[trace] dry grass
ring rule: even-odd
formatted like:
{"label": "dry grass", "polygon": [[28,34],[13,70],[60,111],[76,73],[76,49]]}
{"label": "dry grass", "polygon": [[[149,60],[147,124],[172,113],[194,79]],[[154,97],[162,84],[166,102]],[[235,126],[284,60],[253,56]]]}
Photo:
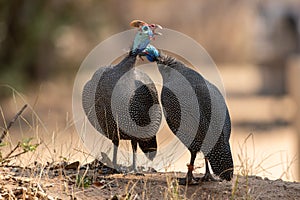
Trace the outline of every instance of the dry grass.
{"label": "dry grass", "polygon": [[[257,160],[254,158],[258,157],[255,148],[255,141],[254,136],[251,132],[244,140],[242,144],[239,144],[238,160],[241,165],[235,166],[235,172],[236,174],[235,179],[233,182],[231,199],[235,199],[236,193],[240,187],[246,187],[246,192],[244,195],[244,199],[253,199],[251,195],[252,191],[251,192],[251,187],[249,184],[249,177],[254,176],[259,173],[264,172],[267,174],[269,173],[268,170],[278,166],[282,166],[282,175],[277,178],[282,179],[285,175],[288,179],[291,175],[292,177],[292,172],[290,171],[291,167],[296,161],[296,156],[291,160],[288,159],[288,155],[286,155],[286,160],[276,164],[268,166],[268,161],[278,154],[282,155],[283,151],[275,152],[266,156],[261,160]],[[244,185],[240,186],[239,179],[240,177],[244,177],[246,181],[245,181]],[[251,147],[251,155],[249,155],[249,147]]]}

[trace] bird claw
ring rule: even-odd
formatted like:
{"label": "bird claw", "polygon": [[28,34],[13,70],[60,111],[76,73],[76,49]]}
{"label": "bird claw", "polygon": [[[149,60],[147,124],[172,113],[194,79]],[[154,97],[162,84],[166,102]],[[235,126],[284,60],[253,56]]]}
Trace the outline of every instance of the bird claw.
{"label": "bird claw", "polygon": [[205,173],[205,175],[201,178],[200,179],[201,182],[220,182],[220,180],[219,179],[215,179],[210,173]]}
{"label": "bird claw", "polygon": [[145,174],[140,172],[132,171],[134,172],[130,172],[123,174],[124,177],[128,175],[141,176],[145,176]]}
{"label": "bird claw", "polygon": [[198,185],[200,181],[200,178],[191,177],[193,178],[184,177],[186,178],[177,178],[178,184],[181,185]]}
{"label": "bird claw", "polygon": [[133,174],[133,175],[138,176],[145,176],[145,174],[140,172],[136,172],[134,173]]}
{"label": "bird claw", "polygon": [[178,184],[181,185],[197,185],[201,182],[218,182],[222,181],[220,179],[216,179],[210,174],[205,174],[204,176],[200,178],[192,177],[188,177],[188,176],[184,178],[177,178]]}

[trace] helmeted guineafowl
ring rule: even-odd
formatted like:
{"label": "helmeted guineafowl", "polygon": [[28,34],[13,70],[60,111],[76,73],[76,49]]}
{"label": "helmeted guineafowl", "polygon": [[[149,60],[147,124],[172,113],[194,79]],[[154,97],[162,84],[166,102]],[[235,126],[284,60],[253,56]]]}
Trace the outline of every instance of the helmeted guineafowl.
{"label": "helmeted guineafowl", "polygon": [[118,64],[114,66],[101,67],[96,71],[91,79],[85,84],[82,96],[83,107],[89,121],[93,126],[97,130],[111,140],[114,145],[113,161],[113,165],[117,167],[117,152],[119,144],[119,140],[131,140],[133,152],[133,170],[136,171],[136,158],[137,144],[151,161],[155,157],[157,148],[156,133],[161,122],[162,115],[159,104],[157,91],[154,84],[149,76],[134,67],[137,55],[148,45],[153,35],[154,28],[147,25],[142,25],[138,31],[135,37],[132,48],[127,56]]}
{"label": "helmeted guineafowl", "polygon": [[196,180],[192,173],[197,152],[202,151],[205,157],[206,170],[205,175],[201,180],[206,180],[213,179],[210,173],[208,162],[209,162],[214,173],[222,179],[231,180],[233,175],[233,161],[229,141],[231,130],[231,121],[226,103],[222,95],[216,86],[212,84],[196,71],[187,67],[181,62],[169,56],[164,56],[153,46],[149,44],[145,50],[139,55],[146,56],[150,62],[157,62],[158,67],[163,79],[163,86],[161,96],[161,100],[167,123],[172,131],[183,143],[187,147],[191,154],[190,164],[188,165],[187,182],[191,183]]}

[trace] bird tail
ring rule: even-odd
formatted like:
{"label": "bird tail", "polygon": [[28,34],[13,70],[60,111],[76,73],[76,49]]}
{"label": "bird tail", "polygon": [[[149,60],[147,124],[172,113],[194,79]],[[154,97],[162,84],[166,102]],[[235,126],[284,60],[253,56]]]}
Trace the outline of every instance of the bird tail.
{"label": "bird tail", "polygon": [[208,155],[208,159],[211,166],[213,172],[222,179],[225,180],[229,181],[231,180],[233,176],[233,172],[234,168],[232,156],[230,148],[229,142],[226,144],[219,144],[217,143],[213,149]]}
{"label": "bird tail", "polygon": [[144,152],[148,159],[153,160],[155,158],[157,151],[157,145],[156,136],[151,137],[150,139],[146,140],[139,140],[138,142],[139,146],[143,152]]}
{"label": "bird tail", "polygon": [[226,114],[226,118],[222,132],[221,136],[210,153],[208,155],[208,159],[212,169],[214,173],[220,177],[222,179],[228,180],[229,181],[231,180],[233,175],[234,167],[231,151],[229,141],[231,130],[231,123],[229,113],[227,109]]}

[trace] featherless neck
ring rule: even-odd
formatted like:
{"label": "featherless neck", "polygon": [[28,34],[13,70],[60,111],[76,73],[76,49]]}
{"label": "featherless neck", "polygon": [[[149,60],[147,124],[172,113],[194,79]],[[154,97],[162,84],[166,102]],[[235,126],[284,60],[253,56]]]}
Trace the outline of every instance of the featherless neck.
{"label": "featherless neck", "polygon": [[134,67],[136,60],[136,55],[133,55],[132,52],[129,52],[129,53],[116,67],[123,70],[127,70],[125,71],[129,70]]}

